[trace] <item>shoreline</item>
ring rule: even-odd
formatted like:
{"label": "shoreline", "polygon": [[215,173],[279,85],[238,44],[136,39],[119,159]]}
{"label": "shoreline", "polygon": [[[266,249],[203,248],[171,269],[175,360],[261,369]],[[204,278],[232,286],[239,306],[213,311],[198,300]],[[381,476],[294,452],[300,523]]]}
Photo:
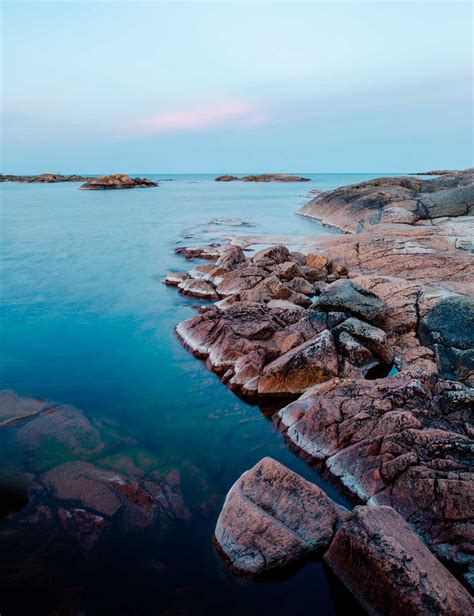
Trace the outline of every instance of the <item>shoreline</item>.
{"label": "shoreline", "polygon": [[[306,254],[283,252],[283,245],[261,250],[249,259],[235,248],[252,243],[237,235],[220,253],[214,265],[198,266],[189,272],[183,292],[194,295],[193,285],[218,293],[216,308],[205,306],[199,315],[177,325],[179,337],[194,341],[190,344],[227,385],[245,394],[279,396],[279,386],[301,397],[279,411],[274,419],[291,447],[307,461],[316,460],[335,483],[372,510],[391,506],[407,519],[431,549],[468,586],[472,579],[458,533],[469,533],[470,523],[462,530],[469,507],[474,518],[474,503],[464,502],[465,495],[473,492],[474,478],[462,448],[471,447],[474,429],[464,424],[474,403],[473,377],[467,357],[474,346],[468,323],[474,313],[471,280],[465,276],[473,262],[467,243],[474,218],[464,204],[465,197],[474,209],[474,174],[472,169],[431,180],[415,180],[407,186],[408,178],[391,178],[387,182],[395,193],[389,203],[375,196],[384,190],[384,178],[317,194],[298,214],[338,227],[337,199],[346,209],[342,235],[321,235],[301,248]],[[292,342],[289,351],[281,346],[276,357],[271,341],[288,337],[309,310],[317,312],[334,284],[346,293],[348,284],[380,300],[386,306],[380,335],[372,330],[361,337],[362,326],[353,324],[341,350],[341,333],[336,333],[339,374],[321,374],[323,363],[327,364],[327,349],[318,360],[317,344],[326,331],[338,331],[361,314],[357,302],[348,305],[345,294],[331,308],[350,311],[333,330],[328,322]],[[348,352],[349,364],[364,356],[362,349],[381,352],[383,333],[400,370],[395,376],[370,381],[357,366],[341,367],[340,353]],[[292,269],[307,280],[309,258],[323,262],[323,290],[319,289],[319,300],[310,306],[287,290],[293,278],[285,273]],[[239,548],[232,537],[241,527],[225,505],[216,532],[224,538],[219,547],[236,568]],[[364,406],[347,411],[332,409],[331,400],[363,400],[369,394],[374,408],[366,408],[362,424],[357,418]],[[325,421],[326,413],[337,413],[349,427],[348,442],[339,442]],[[384,454],[380,462],[368,448],[367,434],[374,434],[377,450],[395,446],[403,451]],[[298,312],[294,327],[288,323],[280,334],[272,319],[285,313]],[[432,476],[433,500],[427,509],[420,487]],[[427,206],[413,208],[412,190],[427,191]],[[316,380],[312,384],[293,368],[294,361],[303,362]],[[273,569],[301,556],[289,547]],[[462,345],[454,364],[450,347],[437,344],[441,335],[444,345]],[[435,467],[428,452],[436,442],[440,448]],[[368,191],[367,207],[360,209],[359,191]],[[335,570],[351,588],[350,571]],[[461,341],[452,337],[458,327],[467,332]],[[308,357],[305,350],[311,343],[316,350]],[[339,268],[339,273],[331,279],[329,269]],[[321,201],[328,214],[318,214]],[[270,287],[265,280],[281,278]],[[455,314],[456,324],[451,332],[450,321]],[[438,215],[435,225],[429,208]],[[350,208],[357,202],[356,217]],[[444,535],[442,546],[435,537]],[[249,285],[246,276],[254,277]]]}

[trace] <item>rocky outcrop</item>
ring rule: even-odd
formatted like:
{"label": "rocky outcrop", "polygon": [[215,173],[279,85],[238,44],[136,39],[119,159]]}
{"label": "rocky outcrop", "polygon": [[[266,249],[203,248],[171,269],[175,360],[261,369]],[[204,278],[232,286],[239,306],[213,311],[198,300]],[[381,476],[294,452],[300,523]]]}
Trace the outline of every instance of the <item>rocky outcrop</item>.
{"label": "rocky outcrop", "polygon": [[251,469],[243,474],[229,491],[215,529],[215,543],[233,569],[244,574],[256,575],[293,564],[308,554],[324,551],[334,535],[336,523],[349,514],[334,502],[317,486],[309,482],[271,458],[264,458]]}
{"label": "rocky outcrop", "polygon": [[[220,301],[177,327],[178,336],[237,392],[258,397],[301,396],[273,416],[290,447],[329,476],[354,500],[376,510],[381,530],[394,515],[394,544],[403,546],[389,562],[389,551],[375,551],[370,567],[388,573],[389,596],[403,597],[399,582],[409,584],[429,568],[435,579],[452,579],[440,561],[468,586],[474,579],[472,548],[474,513],[472,459],[474,429],[472,425],[473,397],[473,308],[474,280],[472,276],[473,170],[426,180],[411,178],[381,179],[316,195],[303,212],[354,234],[307,237],[299,253],[278,244],[264,249],[250,257],[244,254],[253,242],[272,243],[271,237],[233,239],[244,250],[239,259],[218,270],[210,266],[189,272],[189,276],[203,276],[215,289]],[[455,596],[441,595],[439,582],[422,584],[424,596],[416,598],[412,585],[400,602],[407,613],[422,613],[428,603],[441,614],[451,611],[456,593],[465,612],[467,596],[455,582]],[[381,613],[377,587],[383,577],[374,577],[374,601],[358,596],[369,610]],[[396,570],[407,559],[415,565],[408,578],[399,577]],[[420,542],[413,529],[435,556],[418,559]],[[409,542],[402,518],[412,528]],[[218,246],[219,260],[228,249]],[[295,237],[288,237],[288,244],[295,245]],[[250,541],[253,533],[243,533]]]}
{"label": "rocky outcrop", "polygon": [[289,174],[258,174],[256,175],[249,175],[241,177],[230,175],[217,176],[214,181],[225,182],[235,181],[254,182],[280,182],[284,183],[293,182],[307,182],[311,179]]}
{"label": "rocky outcrop", "polygon": [[80,188],[82,190],[98,190],[121,189],[152,187],[157,187],[159,183],[145,178],[132,178],[125,174],[114,174],[112,175],[104,176],[92,179],[83,184]]}
{"label": "rocky outcrop", "polygon": [[[368,504],[390,505],[416,528],[430,547],[442,560],[467,573],[471,552],[469,545],[474,517],[472,454],[474,450],[473,431],[470,417],[472,405],[470,391],[453,382],[414,378],[400,374],[392,378],[372,381],[353,379],[333,380],[308,390],[303,397],[281,410],[275,418],[291,446],[304,457],[324,463],[326,470],[351,495]],[[453,402],[458,396],[463,400],[458,405]]]}
{"label": "rocky outcrop", "polygon": [[0,182],[32,183],[49,183],[72,182],[87,182],[93,180],[94,176],[70,175],[66,175],[47,173],[44,174],[27,176],[11,175],[0,175]]}
{"label": "rocky outcrop", "polygon": [[381,614],[388,616],[399,616],[435,614],[447,616],[462,616],[474,611],[474,604],[468,593],[430,552],[403,519],[390,507],[363,507],[356,507],[347,521],[339,527],[331,544],[324,557],[325,561],[354,595],[369,614]]}
{"label": "rocky outcrop", "polygon": [[[338,268],[344,276],[344,269],[326,259],[319,260],[312,254],[308,266],[308,258],[279,245],[266,248],[247,258],[239,247],[232,245],[220,252],[214,265],[196,266],[186,274],[171,274],[164,282],[176,285],[180,291],[197,297],[222,300],[213,306],[203,308],[200,314],[179,324],[176,331],[181,340],[199,357],[206,359],[209,366],[232,388],[247,396],[293,396],[301,393],[310,386],[337,376],[364,375],[375,366],[391,364],[394,356],[385,332],[369,323],[384,321],[386,305],[377,295],[347,280],[339,279]],[[323,291],[316,282],[324,282]],[[318,302],[311,302],[319,294]],[[335,281],[329,284],[330,275]]]}
{"label": "rocky outcrop", "polygon": [[463,171],[445,174],[438,178],[426,180],[410,177],[379,178],[358,184],[343,187],[335,190],[322,192],[299,210],[299,214],[317,219],[328,225],[335,226],[347,232],[360,233],[371,227],[389,223],[412,224],[430,223],[444,217],[457,217],[472,216],[474,212],[474,168]]}

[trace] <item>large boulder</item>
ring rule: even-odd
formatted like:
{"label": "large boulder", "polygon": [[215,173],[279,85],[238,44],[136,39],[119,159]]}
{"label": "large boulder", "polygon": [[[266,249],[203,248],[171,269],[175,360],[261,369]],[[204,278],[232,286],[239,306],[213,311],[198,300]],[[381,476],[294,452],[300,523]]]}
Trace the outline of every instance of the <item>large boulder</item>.
{"label": "large boulder", "polygon": [[465,616],[474,612],[474,604],[468,593],[427,548],[398,513],[389,507],[369,507],[361,506],[354,509],[349,519],[339,527],[324,559],[349,590],[354,594],[369,614],[389,616],[422,616],[433,614],[448,616]]}
{"label": "large boulder", "polygon": [[232,567],[239,572],[254,575],[273,569],[290,565],[312,552],[324,550],[332,539],[337,521],[346,518],[347,512],[337,505],[317,486],[309,482],[271,458],[266,457],[241,476],[229,491],[215,529],[215,542]]}
{"label": "large boulder", "polygon": [[347,279],[341,279],[331,284],[327,290],[320,295],[316,306],[325,311],[345,311],[370,323],[379,324],[384,320],[386,313],[386,305],[384,301],[375,294]]}
{"label": "large boulder", "polygon": [[330,379],[338,374],[338,362],[336,348],[332,334],[327,329],[303,344],[288,352],[266,366],[263,370],[259,380],[258,391],[259,395],[285,395],[301,393],[310,386]]}

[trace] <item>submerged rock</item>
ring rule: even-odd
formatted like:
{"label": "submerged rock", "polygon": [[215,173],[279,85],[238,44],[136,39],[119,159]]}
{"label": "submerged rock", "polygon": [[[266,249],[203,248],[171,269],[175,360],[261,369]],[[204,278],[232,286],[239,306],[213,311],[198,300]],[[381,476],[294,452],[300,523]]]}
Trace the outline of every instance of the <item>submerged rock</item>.
{"label": "submerged rock", "polygon": [[251,469],[243,474],[229,491],[215,529],[215,542],[234,569],[242,573],[257,575],[275,568],[288,566],[308,554],[325,549],[333,537],[336,523],[348,514],[335,503],[317,486],[309,482],[271,458],[264,458]]}
{"label": "submerged rock", "polygon": [[44,401],[31,398],[27,398],[19,396],[11,390],[0,390],[0,428],[9,427],[19,424],[48,409],[54,406],[56,406]]}

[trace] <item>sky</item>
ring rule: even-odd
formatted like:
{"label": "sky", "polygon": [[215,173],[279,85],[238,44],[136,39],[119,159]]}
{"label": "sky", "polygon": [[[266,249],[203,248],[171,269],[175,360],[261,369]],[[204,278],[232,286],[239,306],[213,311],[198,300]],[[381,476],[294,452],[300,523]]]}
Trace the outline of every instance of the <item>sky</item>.
{"label": "sky", "polygon": [[443,1],[355,2],[170,2],[70,1],[54,2],[17,0],[2,2],[2,168],[3,173],[100,173],[395,172],[407,172],[438,168],[461,168],[473,165],[472,7],[470,2]]}

